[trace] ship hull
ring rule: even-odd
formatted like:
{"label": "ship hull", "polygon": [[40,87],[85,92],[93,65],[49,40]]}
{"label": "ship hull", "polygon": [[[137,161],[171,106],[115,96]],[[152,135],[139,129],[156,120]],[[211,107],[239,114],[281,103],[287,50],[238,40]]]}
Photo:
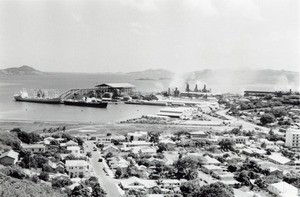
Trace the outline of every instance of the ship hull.
{"label": "ship hull", "polygon": [[106,102],[91,102],[91,103],[76,101],[64,101],[65,106],[66,105],[77,106],[86,107],[101,108],[107,108],[108,103]]}
{"label": "ship hull", "polygon": [[14,96],[14,97],[16,101],[25,102],[39,103],[54,104],[60,104],[61,100],[60,98],[48,98],[50,99],[42,98],[23,98],[20,96]]}

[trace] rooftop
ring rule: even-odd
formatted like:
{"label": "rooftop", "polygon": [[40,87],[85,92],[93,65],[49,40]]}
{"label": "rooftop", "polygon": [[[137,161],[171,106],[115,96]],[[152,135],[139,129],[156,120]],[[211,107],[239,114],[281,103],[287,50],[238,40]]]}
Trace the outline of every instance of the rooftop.
{"label": "rooftop", "polygon": [[22,148],[26,149],[29,148],[45,148],[45,145],[41,144],[21,144]]}
{"label": "rooftop", "polygon": [[104,84],[96,85],[96,87],[100,87],[107,86],[114,88],[134,88],[135,86],[131,84],[127,83],[102,83]]}
{"label": "rooftop", "polygon": [[88,166],[88,163],[84,160],[66,160],[66,162],[65,166],[69,166],[70,167],[74,166],[79,167],[77,166],[82,167]]}
{"label": "rooftop", "polygon": [[285,157],[278,154],[271,154],[273,155],[269,155],[268,158],[281,164],[285,164],[291,161],[291,160]]}
{"label": "rooftop", "polygon": [[12,150],[10,150],[6,152],[1,155],[0,158],[7,157],[5,156],[10,157],[16,159],[18,159],[18,155],[20,154]]}

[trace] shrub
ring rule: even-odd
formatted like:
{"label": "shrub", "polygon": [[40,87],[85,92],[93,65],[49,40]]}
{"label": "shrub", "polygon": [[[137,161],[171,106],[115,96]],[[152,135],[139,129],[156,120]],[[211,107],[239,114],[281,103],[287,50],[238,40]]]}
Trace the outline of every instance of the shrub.
{"label": "shrub", "polygon": [[49,179],[49,173],[45,172],[41,172],[39,176],[40,179],[46,181],[50,180]]}

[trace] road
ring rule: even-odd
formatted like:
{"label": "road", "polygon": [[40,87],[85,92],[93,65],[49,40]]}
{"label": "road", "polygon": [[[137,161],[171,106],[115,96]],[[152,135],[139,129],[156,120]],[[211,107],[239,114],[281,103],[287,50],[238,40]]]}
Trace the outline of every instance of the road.
{"label": "road", "polygon": [[222,110],[215,112],[217,114],[225,117],[232,123],[230,124],[242,125],[244,130],[248,130],[250,131],[252,130],[257,131],[256,127],[257,128],[261,130],[258,131],[265,133],[267,133],[271,130],[270,129],[265,127],[259,126],[255,124],[248,122],[244,120],[240,119],[237,118],[226,114],[226,112],[229,110]]}
{"label": "road", "polygon": [[110,197],[118,197],[122,195],[119,190],[114,179],[106,174],[103,170],[104,166],[103,162],[98,162],[99,158],[101,157],[99,151],[93,151],[94,145],[92,142],[87,141],[85,144],[87,145],[86,150],[86,152],[90,152],[92,153],[92,157],[90,161],[96,175],[101,186],[107,192],[107,196]]}

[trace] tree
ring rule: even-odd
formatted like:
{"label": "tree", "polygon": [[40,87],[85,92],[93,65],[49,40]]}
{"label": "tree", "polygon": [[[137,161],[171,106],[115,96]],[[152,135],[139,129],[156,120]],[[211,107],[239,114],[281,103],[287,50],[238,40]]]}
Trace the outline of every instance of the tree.
{"label": "tree", "polygon": [[266,181],[262,180],[264,179],[259,178],[255,180],[254,184],[256,184],[259,188],[264,189],[268,188],[267,187],[267,185]]}
{"label": "tree", "polygon": [[195,179],[198,175],[197,169],[202,166],[203,162],[203,158],[202,157],[192,156],[187,156],[182,158],[181,158],[174,162],[174,165],[177,171],[176,173],[176,177],[179,179],[183,179],[182,178],[190,180]]}
{"label": "tree", "polygon": [[279,117],[286,116],[287,115],[287,111],[283,108],[273,108],[271,111],[271,112],[275,117]]}
{"label": "tree", "polygon": [[250,182],[250,178],[247,173],[247,171],[243,171],[241,172],[240,172],[236,178],[237,181],[241,182],[242,185],[249,186],[253,184]]}
{"label": "tree", "polygon": [[188,182],[183,182],[185,183],[181,184],[180,189],[182,193],[183,196],[186,197],[192,194],[193,194],[194,191],[199,190],[200,190],[200,184],[194,181],[186,181]]}
{"label": "tree", "polygon": [[121,168],[117,168],[115,174],[115,176],[117,179],[121,177],[122,176],[122,172]]}
{"label": "tree", "polygon": [[40,179],[46,181],[50,180],[49,179],[49,173],[45,172],[42,171],[39,176]]}
{"label": "tree", "polygon": [[91,152],[87,152],[86,156],[91,158],[92,156]]}
{"label": "tree", "polygon": [[234,150],[233,146],[236,144],[232,141],[230,140],[223,140],[219,142],[220,147],[222,150],[229,151],[227,150],[233,151]]}
{"label": "tree", "polygon": [[74,187],[74,188],[71,193],[70,197],[74,197],[83,196],[81,197],[85,196],[89,196],[89,192],[88,188],[81,184],[78,186]]}
{"label": "tree", "polygon": [[17,167],[9,167],[5,169],[5,174],[14,178],[20,179],[24,179],[26,175],[25,174],[23,170],[21,168]]}
{"label": "tree", "polygon": [[91,196],[94,197],[105,197],[106,195],[106,193],[100,185],[101,184],[97,183],[92,187],[92,192]]}
{"label": "tree", "polygon": [[77,136],[76,140],[79,146],[82,146],[84,142],[84,140],[82,138],[78,137]]}
{"label": "tree", "polygon": [[237,168],[238,167],[232,164],[228,166],[228,171],[231,172],[236,172]]}
{"label": "tree", "polygon": [[72,180],[71,182],[70,178],[66,177],[55,177],[57,178],[53,178],[52,181],[52,187],[56,188],[60,188],[71,185],[72,184]]}
{"label": "tree", "polygon": [[276,119],[275,118],[273,114],[267,113],[265,114],[263,114],[260,119],[260,120],[263,125],[267,125],[266,124],[275,122]]}
{"label": "tree", "polygon": [[220,182],[216,182],[208,185],[205,185],[199,188],[199,186],[188,185],[188,187],[182,187],[179,189],[184,189],[180,191],[184,191],[183,194],[184,197],[226,197],[234,197],[234,193],[232,188]]}

